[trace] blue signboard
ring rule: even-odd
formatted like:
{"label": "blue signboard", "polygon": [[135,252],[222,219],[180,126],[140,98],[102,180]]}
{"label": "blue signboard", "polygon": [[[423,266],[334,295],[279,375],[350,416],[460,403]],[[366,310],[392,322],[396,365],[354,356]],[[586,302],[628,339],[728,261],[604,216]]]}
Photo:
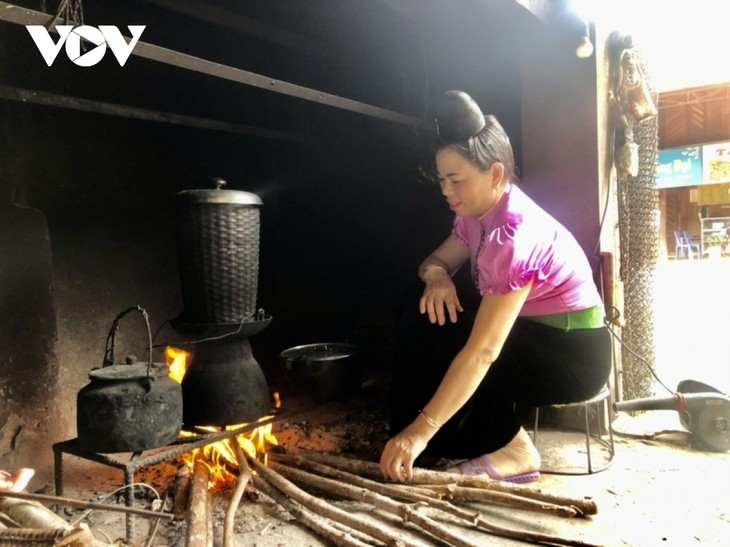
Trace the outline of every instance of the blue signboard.
{"label": "blue signboard", "polygon": [[700,146],[694,146],[663,150],[658,151],[657,180],[657,188],[662,189],[687,186],[695,186],[703,184],[702,166],[702,152]]}

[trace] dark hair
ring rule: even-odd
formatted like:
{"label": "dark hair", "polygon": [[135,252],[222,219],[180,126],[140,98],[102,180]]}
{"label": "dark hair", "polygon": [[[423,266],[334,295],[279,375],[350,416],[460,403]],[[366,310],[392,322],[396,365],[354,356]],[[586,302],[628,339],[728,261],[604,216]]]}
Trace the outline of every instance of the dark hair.
{"label": "dark hair", "polygon": [[504,165],[504,177],[510,182],[516,182],[517,178],[515,169],[514,154],[509,137],[495,116],[491,115],[484,116],[485,125],[478,133],[461,142],[455,142],[439,139],[435,147],[436,152],[442,149],[449,148],[461,154],[468,160],[475,164],[482,171],[489,169],[496,161]]}
{"label": "dark hair", "polygon": [[440,96],[434,107],[437,138],[434,153],[446,148],[454,149],[484,172],[497,161],[504,165],[504,177],[510,182],[516,182],[514,155],[509,138],[501,125],[493,115],[484,115],[476,101],[468,94],[459,90],[450,90]]}

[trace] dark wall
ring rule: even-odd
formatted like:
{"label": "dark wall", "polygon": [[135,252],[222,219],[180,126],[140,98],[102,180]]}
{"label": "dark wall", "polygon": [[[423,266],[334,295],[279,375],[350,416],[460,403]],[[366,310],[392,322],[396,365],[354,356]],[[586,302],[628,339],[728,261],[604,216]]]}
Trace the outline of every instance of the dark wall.
{"label": "dark wall", "polygon": [[[608,190],[599,191],[601,184],[607,184],[609,173],[603,166],[603,144],[608,137],[607,122],[597,110],[597,104],[603,103],[602,110],[607,110],[607,91],[598,88],[597,63],[602,57],[595,54],[585,60],[576,57],[575,50],[580,34],[550,27],[537,27],[522,43],[525,52],[522,65],[522,145],[524,157],[522,180],[524,189],[539,203],[573,233],[589,259],[596,273],[600,264],[600,245],[601,225],[611,195]],[[606,226],[607,233],[614,228]]]}
{"label": "dark wall", "polygon": [[[44,377],[57,382],[58,415],[65,422],[39,443],[50,457],[50,442],[75,435],[75,396],[92,368],[101,364],[106,336],[115,315],[135,303],[148,310],[156,336],[155,361],[166,342],[179,339],[166,322],[182,311],[173,226],[173,195],[180,190],[209,187],[212,176],[227,179],[229,188],[254,192],[262,198],[259,305],[274,317],[270,327],[251,342],[266,375],[276,376],[278,352],[292,345],[349,339],[380,350],[419,261],[448,235],[451,217],[435,185],[425,182],[418,169],[431,163],[428,134],[407,126],[288,97],[137,58],[120,67],[108,52],[100,65],[81,69],[60,55],[52,67],[47,67],[22,26],[0,21],[0,85],[280,130],[302,138],[302,142],[236,134],[0,99],[1,136],[0,181],[38,223],[47,225],[48,247],[4,239],[2,244],[33,260],[49,259],[49,269],[33,276],[47,281],[37,293],[44,305],[44,330],[36,333],[48,347]],[[411,18],[396,14],[378,2],[220,2],[221,7],[247,10],[247,15],[310,38],[324,53],[312,54],[220,28],[140,2],[125,3],[129,11],[120,12],[119,3],[103,2],[87,7],[86,24],[147,24],[142,40],[316,89],[424,118],[433,99],[446,89],[463,88],[501,118],[519,148],[519,67],[516,50],[503,44],[509,30],[476,2],[456,13],[435,2]],[[118,352],[144,354],[147,337],[140,318],[129,316],[120,327]],[[29,405],[45,416],[35,401],[14,392],[0,408],[5,421]],[[2,347],[2,383],[18,383],[7,363],[18,357]],[[0,325],[5,336],[11,317],[23,317],[30,308],[15,301]],[[18,451],[3,439],[1,458]]]}

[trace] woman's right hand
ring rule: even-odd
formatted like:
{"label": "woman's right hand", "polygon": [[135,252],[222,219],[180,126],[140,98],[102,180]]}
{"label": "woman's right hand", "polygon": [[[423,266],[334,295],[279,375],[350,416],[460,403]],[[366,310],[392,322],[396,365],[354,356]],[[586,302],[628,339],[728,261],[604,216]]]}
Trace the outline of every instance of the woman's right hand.
{"label": "woman's right hand", "polygon": [[447,312],[449,318],[452,323],[456,323],[458,317],[457,313],[463,311],[457,293],[456,288],[449,274],[443,268],[433,268],[427,270],[423,277],[423,279],[426,284],[423,295],[420,300],[419,304],[420,314],[427,314],[431,323],[445,324]]}

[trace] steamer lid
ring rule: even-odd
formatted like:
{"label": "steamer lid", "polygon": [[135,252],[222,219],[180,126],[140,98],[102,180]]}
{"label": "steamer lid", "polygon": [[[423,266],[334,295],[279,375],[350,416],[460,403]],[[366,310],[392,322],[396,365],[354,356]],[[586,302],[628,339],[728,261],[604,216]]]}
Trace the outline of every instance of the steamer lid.
{"label": "steamer lid", "polygon": [[175,195],[177,199],[200,203],[249,205],[254,206],[262,206],[263,202],[259,196],[250,192],[234,190],[223,190],[222,188],[226,183],[225,179],[215,178],[211,180],[216,188],[207,190],[205,189],[199,189],[187,190],[179,192]]}

